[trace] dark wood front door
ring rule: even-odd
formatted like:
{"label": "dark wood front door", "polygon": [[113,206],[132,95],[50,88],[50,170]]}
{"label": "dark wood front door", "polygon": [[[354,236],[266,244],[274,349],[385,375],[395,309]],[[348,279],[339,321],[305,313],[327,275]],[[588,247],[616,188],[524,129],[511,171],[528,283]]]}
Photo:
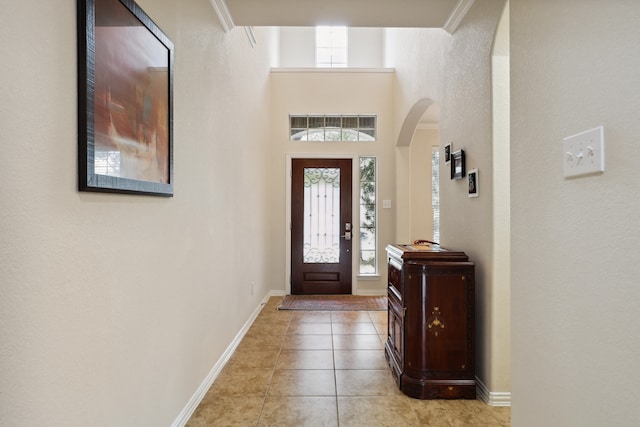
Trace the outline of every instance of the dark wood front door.
{"label": "dark wood front door", "polygon": [[352,294],[352,257],[352,159],[292,159],[291,218],[291,294]]}

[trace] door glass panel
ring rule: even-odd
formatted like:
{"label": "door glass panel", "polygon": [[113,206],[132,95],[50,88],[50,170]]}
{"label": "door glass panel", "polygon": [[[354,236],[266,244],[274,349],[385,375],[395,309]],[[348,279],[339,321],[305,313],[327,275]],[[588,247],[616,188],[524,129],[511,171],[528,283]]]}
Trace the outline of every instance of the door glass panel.
{"label": "door glass panel", "polygon": [[304,168],[304,216],[303,263],[339,263],[340,215],[340,168]]}

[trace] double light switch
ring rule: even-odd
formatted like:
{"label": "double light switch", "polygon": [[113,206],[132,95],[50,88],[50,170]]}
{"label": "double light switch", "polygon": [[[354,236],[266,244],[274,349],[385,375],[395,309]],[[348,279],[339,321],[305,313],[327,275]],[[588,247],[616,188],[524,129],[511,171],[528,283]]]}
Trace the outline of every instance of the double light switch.
{"label": "double light switch", "polygon": [[590,175],[604,172],[604,128],[602,126],[574,135],[564,138],[563,143],[564,173],[564,177],[567,178]]}

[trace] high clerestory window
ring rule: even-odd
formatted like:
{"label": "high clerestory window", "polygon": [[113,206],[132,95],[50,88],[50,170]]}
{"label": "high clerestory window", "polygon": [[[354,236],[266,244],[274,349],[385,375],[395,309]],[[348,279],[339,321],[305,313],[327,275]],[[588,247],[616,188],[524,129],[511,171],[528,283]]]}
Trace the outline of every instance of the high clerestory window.
{"label": "high clerestory window", "polygon": [[290,140],[295,141],[376,141],[376,115],[289,115],[290,127]]}
{"label": "high clerestory window", "polygon": [[326,68],[347,67],[347,45],[348,41],[347,32],[347,27],[341,26],[318,26],[316,29],[316,67]]}

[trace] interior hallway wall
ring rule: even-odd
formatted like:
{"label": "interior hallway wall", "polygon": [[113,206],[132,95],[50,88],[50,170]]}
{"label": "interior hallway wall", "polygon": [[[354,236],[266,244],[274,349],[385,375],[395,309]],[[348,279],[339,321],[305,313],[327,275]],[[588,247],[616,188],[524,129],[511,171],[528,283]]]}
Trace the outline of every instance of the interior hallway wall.
{"label": "interior hallway wall", "polygon": [[[640,233],[638,222],[640,183],[638,179],[640,120],[640,50],[640,2],[619,0],[609,2],[572,0],[548,1],[510,0],[511,40],[512,288],[513,392],[512,421],[516,426],[566,425],[595,426],[634,426],[640,424],[638,375],[637,363],[640,352],[640,323],[638,319],[640,299],[638,248]],[[563,138],[600,125],[605,129],[605,172],[599,175],[566,180],[563,175]]]}
{"label": "interior hallway wall", "polygon": [[[465,251],[476,266],[476,280],[477,374],[486,393],[510,393],[509,360],[505,360],[497,367],[493,366],[493,359],[497,353],[509,354],[508,324],[496,324],[493,320],[494,313],[509,307],[496,306],[492,295],[496,292],[492,269],[494,264],[493,217],[493,154],[491,68],[491,54],[495,30],[505,3],[501,0],[476,0],[454,35],[438,29],[386,30],[385,66],[395,67],[397,76],[394,94],[395,131],[397,135],[404,120],[411,108],[421,100],[431,99],[440,105],[440,145],[452,144],[453,150],[464,149],[466,153],[467,170],[478,167],[482,192],[479,198],[469,198],[467,194],[467,180],[448,180],[449,168],[441,155],[441,242],[444,247]],[[403,147],[398,147],[397,153],[402,154]],[[397,141],[401,145],[406,145],[406,141]]]}
{"label": "interior hallway wall", "polygon": [[175,44],[174,118],[175,197],[169,198],[77,192],[76,0],[44,1],[3,2],[0,18],[1,76],[4,86],[0,114],[0,236],[0,424],[10,426],[170,426],[272,285],[264,282],[268,275],[268,233],[270,222],[270,201],[264,177],[272,172],[265,160],[269,144],[269,70],[275,37],[272,30],[256,29],[259,45],[252,50],[241,28],[225,35],[208,0],[142,0],[138,2]]}
{"label": "interior hallway wall", "polygon": [[[287,164],[287,155],[300,157],[339,156],[375,156],[377,160],[377,195],[378,199],[377,222],[378,229],[377,242],[379,277],[358,278],[354,288],[359,294],[386,294],[386,259],[385,246],[394,241],[395,209],[383,209],[381,199],[395,200],[395,174],[392,113],[393,85],[393,70],[374,71],[329,69],[321,70],[280,70],[274,69],[271,76],[272,100],[271,110],[272,120],[272,145],[268,159],[273,168],[270,191],[274,221],[271,225],[270,253],[273,261],[271,275],[274,280],[274,289],[285,290],[290,273],[286,268],[286,251],[288,234],[286,218],[287,195],[290,191],[286,184]],[[289,141],[289,114],[377,114],[377,141],[353,142],[339,142]],[[357,204],[359,195],[358,182],[354,182],[353,195]],[[360,219],[356,209],[353,213],[354,224]],[[358,270],[357,255],[353,263],[354,272]],[[357,240],[352,247],[354,252],[359,248]],[[354,168],[359,168],[356,157]]]}

